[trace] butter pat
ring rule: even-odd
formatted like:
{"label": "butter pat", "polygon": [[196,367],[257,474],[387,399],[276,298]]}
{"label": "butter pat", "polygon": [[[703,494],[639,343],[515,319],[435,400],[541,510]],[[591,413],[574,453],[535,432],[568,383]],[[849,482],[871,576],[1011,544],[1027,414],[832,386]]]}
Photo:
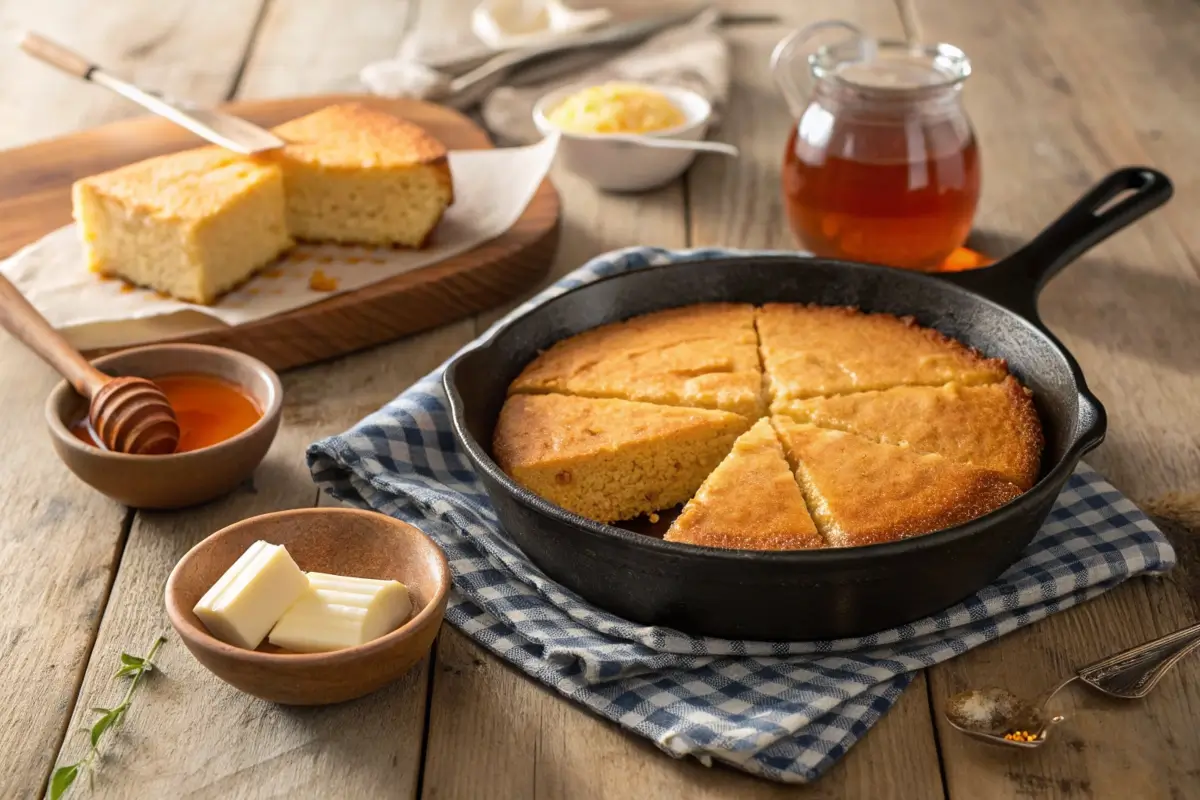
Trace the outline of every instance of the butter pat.
{"label": "butter pat", "polygon": [[309,581],[283,546],[270,544],[260,540],[251,545],[208,591],[194,608],[194,612],[213,636],[229,644],[250,650],[256,649],[274,625],[309,588]]}
{"label": "butter pat", "polygon": [[391,632],[407,619],[412,609],[407,587],[396,581],[346,577],[313,572],[308,574],[309,589],[281,618],[269,635],[269,643],[291,651],[305,653],[333,651],[363,644]]}

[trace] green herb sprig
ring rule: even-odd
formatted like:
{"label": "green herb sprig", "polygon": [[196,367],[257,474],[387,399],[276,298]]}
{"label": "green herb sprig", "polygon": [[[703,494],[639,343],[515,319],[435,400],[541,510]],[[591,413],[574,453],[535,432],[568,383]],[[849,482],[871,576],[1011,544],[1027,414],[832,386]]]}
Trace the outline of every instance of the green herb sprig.
{"label": "green herb sprig", "polygon": [[90,746],[88,753],[77,762],[59,767],[53,772],[49,787],[51,800],[59,800],[70,788],[81,773],[87,773],[90,785],[95,764],[99,756],[99,745],[105,733],[122,722],[142,677],[154,669],[153,659],[159,649],[167,640],[161,635],[154,643],[146,655],[141,657],[122,652],[120,656],[121,665],[113,679],[128,678],[129,682],[125,695],[117,706],[110,708],[94,707],[89,710],[98,715],[89,728],[80,729],[89,736]]}

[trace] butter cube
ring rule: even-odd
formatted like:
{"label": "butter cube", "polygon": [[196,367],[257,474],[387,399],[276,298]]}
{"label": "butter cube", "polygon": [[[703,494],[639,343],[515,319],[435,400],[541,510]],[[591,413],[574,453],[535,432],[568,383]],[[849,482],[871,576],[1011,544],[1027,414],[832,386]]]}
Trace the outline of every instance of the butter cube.
{"label": "butter cube", "polygon": [[208,591],[194,608],[194,612],[213,636],[229,644],[250,650],[256,649],[279,619],[308,590],[309,581],[283,546],[270,544],[260,540],[251,545]]}
{"label": "butter cube", "polygon": [[356,646],[373,640],[394,630],[407,619],[412,610],[408,589],[401,583],[393,580],[380,580],[346,577],[313,572],[307,574],[310,588],[281,618],[269,635],[270,643],[285,649],[302,653],[325,652]]}

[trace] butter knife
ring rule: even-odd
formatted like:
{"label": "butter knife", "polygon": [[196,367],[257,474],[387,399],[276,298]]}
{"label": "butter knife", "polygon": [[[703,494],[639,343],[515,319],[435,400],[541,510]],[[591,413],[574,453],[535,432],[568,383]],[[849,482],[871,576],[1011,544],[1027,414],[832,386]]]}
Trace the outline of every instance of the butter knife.
{"label": "butter knife", "polygon": [[248,155],[285,146],[285,142],[270,132],[240,118],[214,110],[186,107],[145,91],[104,71],[97,65],[80,55],[34,32],[26,32],[19,45],[26,53],[71,75],[103,86],[211,142],[234,152]]}

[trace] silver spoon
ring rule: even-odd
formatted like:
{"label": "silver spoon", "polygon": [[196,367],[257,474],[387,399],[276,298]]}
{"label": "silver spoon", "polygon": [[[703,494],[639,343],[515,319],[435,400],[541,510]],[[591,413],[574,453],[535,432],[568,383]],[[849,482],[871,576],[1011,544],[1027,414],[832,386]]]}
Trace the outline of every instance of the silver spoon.
{"label": "silver spoon", "polygon": [[1200,624],[1196,624],[1081,668],[1033,702],[1024,701],[1006,690],[994,687],[963,692],[950,698],[945,711],[946,719],[952,727],[968,735],[988,742],[1029,749],[1038,747],[1045,743],[1050,728],[1066,719],[1061,715],[1049,715],[1046,709],[1049,700],[1065,687],[1077,679],[1109,696],[1125,699],[1145,697],[1178,660],[1200,646]]}
{"label": "silver spoon", "polygon": [[687,140],[651,137],[632,134],[603,133],[596,136],[607,141],[614,141],[633,145],[664,149],[683,150],[712,153],[738,158],[740,152],[736,146],[720,142]]}

